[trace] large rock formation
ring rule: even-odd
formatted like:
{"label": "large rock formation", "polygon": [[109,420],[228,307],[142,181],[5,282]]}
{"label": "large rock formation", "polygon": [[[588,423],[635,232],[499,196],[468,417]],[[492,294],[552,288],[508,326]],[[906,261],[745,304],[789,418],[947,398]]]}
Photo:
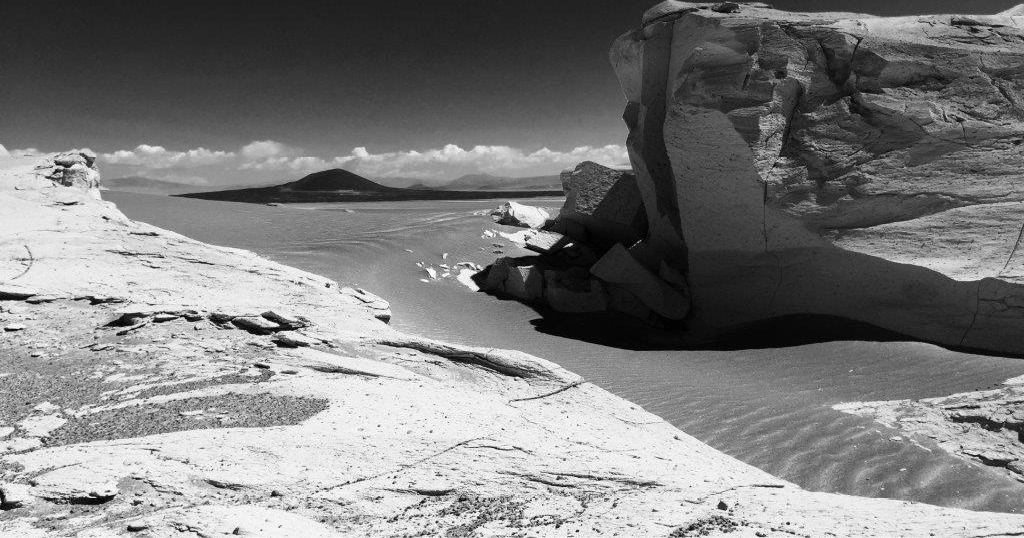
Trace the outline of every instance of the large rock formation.
{"label": "large rock formation", "polygon": [[794,314],[822,314],[864,321],[917,338],[944,344],[1015,353],[1024,352],[1024,254],[1020,249],[1024,221],[1024,18],[1020,7],[998,15],[884,18],[840,13],[786,13],[757,3],[713,10],[711,5],[669,0],[647,11],[640,28],[618,38],[610,57],[628,103],[623,117],[630,130],[627,143],[647,217],[646,237],[628,251],[653,274],[664,264],[683,273],[689,288],[688,332],[708,338],[747,323]]}

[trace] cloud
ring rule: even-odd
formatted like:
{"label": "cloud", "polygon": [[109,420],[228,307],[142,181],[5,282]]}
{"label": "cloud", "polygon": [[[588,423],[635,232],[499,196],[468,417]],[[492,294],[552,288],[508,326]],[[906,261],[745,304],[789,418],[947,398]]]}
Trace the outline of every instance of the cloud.
{"label": "cloud", "polygon": [[34,156],[39,154],[41,152],[37,148],[32,147],[26,148],[9,150],[9,154],[16,157],[25,156]]}
{"label": "cloud", "polygon": [[193,183],[206,179],[212,184],[245,182],[264,183],[276,179],[284,181],[329,168],[343,168],[371,178],[416,178],[435,184],[464,174],[477,173],[512,176],[546,175],[553,174],[587,160],[611,166],[620,166],[628,162],[626,150],[621,145],[581,146],[563,152],[546,148],[530,151],[503,145],[479,145],[466,149],[454,144],[448,144],[440,148],[373,153],[365,147],[356,147],[346,154],[325,157],[307,154],[300,148],[271,140],[256,140],[233,150],[212,150],[201,147],[181,151],[173,150],[157,145],[142,144],[132,149],[99,154],[99,162],[114,175],[134,175],[171,180],[187,176]]}
{"label": "cloud", "polygon": [[119,150],[112,153],[104,153],[99,156],[99,160],[103,163],[140,167],[150,169],[190,168],[228,163],[236,158],[236,153],[228,151],[215,151],[200,147],[184,151],[172,151],[160,146],[142,144],[131,150]]}
{"label": "cloud", "polygon": [[623,165],[628,159],[625,148],[619,145],[609,145],[601,147],[581,146],[566,152],[550,150],[546,147],[529,153],[509,146],[475,146],[470,149],[464,149],[458,145],[448,144],[442,148],[422,151],[411,150],[373,154],[364,147],[355,147],[349,155],[335,158],[334,163],[356,172],[373,177],[412,177],[433,178],[449,176],[454,172],[460,173],[481,172],[499,175],[517,175],[524,172],[537,173],[552,173],[588,160],[611,166]]}
{"label": "cloud", "polygon": [[297,148],[292,148],[281,143],[271,140],[264,140],[260,141],[254,141],[242,147],[240,151],[241,155],[246,159],[250,161],[254,161],[265,160],[276,157],[294,155],[302,152]]}
{"label": "cloud", "polygon": [[0,157],[5,157],[10,156],[10,154],[6,148],[1,144],[0,145]]}

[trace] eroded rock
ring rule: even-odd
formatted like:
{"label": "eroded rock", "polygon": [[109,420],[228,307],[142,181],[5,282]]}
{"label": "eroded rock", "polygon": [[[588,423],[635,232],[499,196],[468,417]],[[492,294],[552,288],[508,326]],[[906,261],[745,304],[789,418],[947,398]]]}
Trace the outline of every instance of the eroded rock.
{"label": "eroded rock", "polygon": [[713,336],[740,324],[794,314],[822,314],[860,320],[925,340],[999,351],[1024,352],[1024,259],[1018,248],[1024,217],[1024,192],[1020,180],[1020,148],[1024,138],[1024,22],[1008,13],[989,16],[862,17],[848,14],[787,13],[756,4],[707,6],[669,0],[646,13],[643,27],[619,37],[610,55],[626,99],[627,146],[648,221],[644,240],[628,249],[648,270],[659,272],[662,263],[685,276],[693,305],[686,326],[694,335]]}
{"label": "eroded rock", "polygon": [[566,233],[576,239],[584,239],[599,243],[620,243],[631,244],[642,238],[647,228],[646,218],[640,193],[633,173],[606,167],[589,161],[578,164],[574,170],[563,172],[560,178],[567,198],[556,220],[576,223],[586,232],[585,237],[564,223]]}
{"label": "eroded rock", "polygon": [[504,203],[497,209],[492,214],[496,223],[500,224],[532,228],[541,228],[550,218],[550,214],[542,208],[527,205],[512,201]]}

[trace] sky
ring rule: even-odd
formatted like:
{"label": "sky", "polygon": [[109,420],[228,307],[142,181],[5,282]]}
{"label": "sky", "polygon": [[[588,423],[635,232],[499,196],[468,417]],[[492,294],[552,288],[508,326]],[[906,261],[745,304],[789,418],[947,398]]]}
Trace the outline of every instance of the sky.
{"label": "sky", "polygon": [[[222,185],[290,180],[322,168],[345,167],[369,177],[451,178],[467,173],[519,176],[552,174],[587,159],[610,164],[624,164],[623,98],[606,56],[612,40],[638,24],[643,11],[656,3],[648,0],[568,0],[302,1],[286,2],[111,0],[72,1],[35,0],[5,4],[0,22],[0,144],[9,149],[37,148],[46,151],[88,147],[99,153],[103,176],[137,175],[187,183]],[[994,13],[1011,7],[1017,0],[777,0],[776,8],[798,11],[844,10],[880,14],[961,12]]]}

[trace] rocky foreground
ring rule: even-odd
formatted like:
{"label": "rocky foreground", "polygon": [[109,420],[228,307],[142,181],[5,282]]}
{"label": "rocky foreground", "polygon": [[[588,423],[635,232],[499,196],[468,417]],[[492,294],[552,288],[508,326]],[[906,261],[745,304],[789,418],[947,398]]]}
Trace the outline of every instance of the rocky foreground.
{"label": "rocky foreground", "polygon": [[236,250],[212,246],[130,220],[98,196],[89,153],[0,160],[0,352],[1,389],[0,535],[7,536],[417,536],[826,536],[997,536],[1024,533],[1024,517],[808,492],[712,450],[657,418],[547,361],[513,351],[460,347],[397,333],[387,326],[387,303],[373,295]]}

